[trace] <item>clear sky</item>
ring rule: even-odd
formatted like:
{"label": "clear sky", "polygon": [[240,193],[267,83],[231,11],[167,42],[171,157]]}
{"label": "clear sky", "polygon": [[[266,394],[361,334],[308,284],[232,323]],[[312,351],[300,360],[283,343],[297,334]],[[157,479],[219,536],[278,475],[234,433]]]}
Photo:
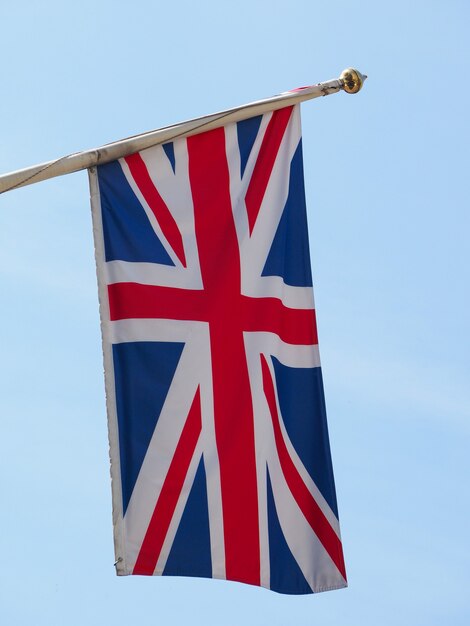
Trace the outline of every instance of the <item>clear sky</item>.
{"label": "clear sky", "polygon": [[302,106],[305,174],[315,293],[331,442],[349,589],[294,598],[234,583],[180,578],[117,578],[114,573],[108,449],[100,332],[87,177],[85,171],[0,195],[0,623],[10,626],[106,625],[119,623],[224,626],[382,625],[455,626],[470,624],[469,559],[470,305],[468,167],[469,162],[468,77],[470,5],[464,0],[372,2],[241,0],[235,3],[174,1],[27,2],[20,0],[0,5],[0,172],[7,172],[144,131],[338,76],[350,64],[370,75],[363,91],[355,97],[340,93]]}

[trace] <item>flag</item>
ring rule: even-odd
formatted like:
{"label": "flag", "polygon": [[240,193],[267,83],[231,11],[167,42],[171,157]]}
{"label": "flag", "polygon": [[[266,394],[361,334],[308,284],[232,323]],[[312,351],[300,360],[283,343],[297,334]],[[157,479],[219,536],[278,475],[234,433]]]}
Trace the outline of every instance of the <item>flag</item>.
{"label": "flag", "polygon": [[302,594],[346,587],[346,581],[329,444],[317,338],[306,217],[299,104],[150,148],[90,170],[91,197],[101,316],[110,447],[116,568],[118,574],[198,576],[239,581],[290,594]]}

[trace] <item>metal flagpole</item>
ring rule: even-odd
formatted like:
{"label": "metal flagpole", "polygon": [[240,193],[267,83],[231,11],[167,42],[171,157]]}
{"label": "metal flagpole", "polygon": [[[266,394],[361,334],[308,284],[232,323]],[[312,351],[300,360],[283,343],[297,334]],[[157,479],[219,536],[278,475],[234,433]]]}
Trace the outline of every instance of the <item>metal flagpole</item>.
{"label": "metal flagpole", "polygon": [[55,177],[71,173],[115,160],[158,144],[166,143],[178,138],[185,137],[222,126],[231,122],[235,122],[314,98],[328,95],[343,90],[349,93],[356,93],[361,89],[366,76],[352,68],[345,69],[339,78],[296,90],[287,92],[268,98],[233,108],[127,138],[96,148],[68,155],[58,159],[0,175],[0,193]]}

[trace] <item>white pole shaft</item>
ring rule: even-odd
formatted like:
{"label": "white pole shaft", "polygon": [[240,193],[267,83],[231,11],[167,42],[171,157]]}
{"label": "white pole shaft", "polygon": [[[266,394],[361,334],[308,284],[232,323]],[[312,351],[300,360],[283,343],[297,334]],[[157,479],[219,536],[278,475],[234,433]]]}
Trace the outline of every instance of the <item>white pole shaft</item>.
{"label": "white pole shaft", "polygon": [[101,147],[73,154],[54,160],[12,172],[0,175],[0,193],[55,177],[71,173],[115,160],[157,144],[167,143],[176,138],[185,137],[222,126],[231,122],[235,122],[314,98],[338,92],[344,87],[343,79],[335,79],[295,91],[287,92],[265,99],[217,113],[197,118],[167,127],[151,131],[108,144]]}

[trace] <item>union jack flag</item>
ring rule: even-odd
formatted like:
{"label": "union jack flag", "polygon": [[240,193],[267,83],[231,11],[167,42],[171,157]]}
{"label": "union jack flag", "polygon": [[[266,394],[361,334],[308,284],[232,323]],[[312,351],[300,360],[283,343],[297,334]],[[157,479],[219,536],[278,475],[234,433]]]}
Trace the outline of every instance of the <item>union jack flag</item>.
{"label": "union jack flag", "polygon": [[199,576],[239,581],[290,594],[312,593],[346,586],[319,358],[307,231],[299,104],[153,147],[90,171],[91,192],[104,353],[113,494],[113,520],[118,574]]}

